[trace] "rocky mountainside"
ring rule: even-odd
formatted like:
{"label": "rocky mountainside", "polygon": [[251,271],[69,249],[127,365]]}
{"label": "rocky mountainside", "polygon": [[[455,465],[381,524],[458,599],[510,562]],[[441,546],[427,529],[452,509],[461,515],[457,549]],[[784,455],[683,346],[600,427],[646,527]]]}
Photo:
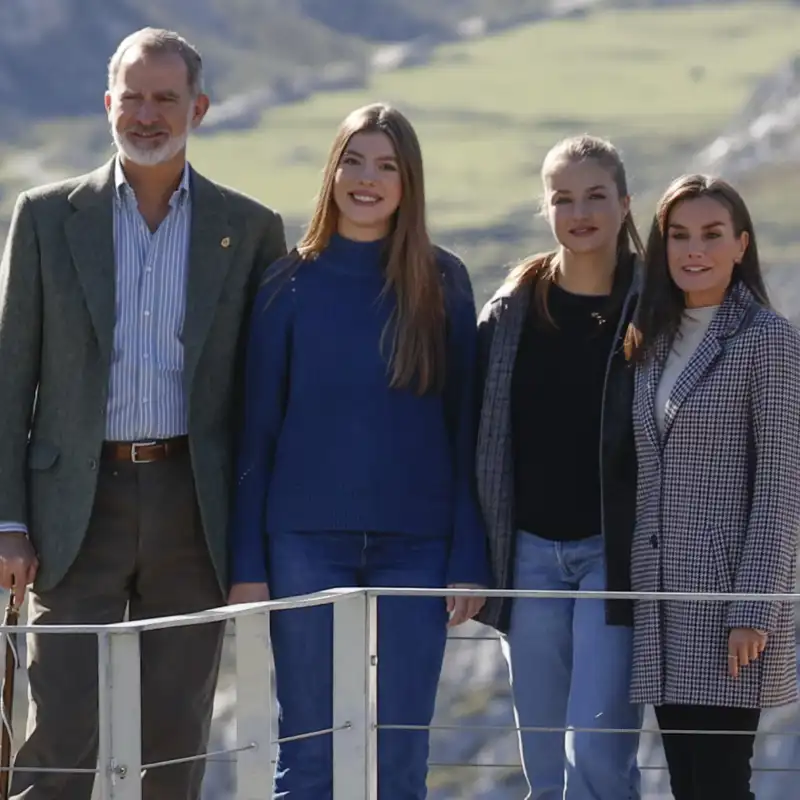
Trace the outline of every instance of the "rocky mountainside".
{"label": "rocky mountainside", "polygon": [[8,133],[10,124],[95,113],[105,85],[106,64],[119,41],[132,31],[147,25],[178,28],[198,45],[206,57],[209,87],[217,99],[262,81],[288,75],[300,64],[311,70],[344,59],[358,64],[364,46],[353,37],[338,33],[306,15],[293,0],[121,0],[110,3],[105,0],[5,0],[0,6],[0,106],[3,131]]}
{"label": "rocky mountainside", "polygon": [[425,37],[435,41],[452,37],[465,19],[479,15],[490,26],[517,23],[546,14],[565,0],[404,0],[226,0],[52,0],[4,0],[0,5],[0,138],[22,130],[29,122],[95,113],[105,85],[106,63],[119,41],[131,31],[147,25],[177,28],[196,44],[206,57],[208,83],[213,99],[219,102],[237,94],[270,88],[279,92],[282,86],[337,65],[346,65],[353,81],[366,72],[370,48],[384,42],[400,42]]}
{"label": "rocky mountainside", "polygon": [[745,176],[755,170],[774,165],[800,164],[800,53],[775,73],[762,79],[745,105],[718,136],[697,154],[693,166],[699,170],[724,174],[733,178]]}
{"label": "rocky mountainside", "polygon": [[[747,199],[749,192],[757,191],[771,201],[764,205],[769,210],[758,219],[758,230],[767,230],[772,237],[780,236],[791,245],[800,245],[797,233],[796,191],[800,181],[800,52],[774,73],[763,78],[757,85],[746,103],[717,136],[698,152],[690,165],[690,169],[722,175],[741,186]],[[769,267],[768,281],[778,307],[794,321],[800,324],[800,283],[797,279],[797,262]],[[778,217],[784,230],[776,231]]]}

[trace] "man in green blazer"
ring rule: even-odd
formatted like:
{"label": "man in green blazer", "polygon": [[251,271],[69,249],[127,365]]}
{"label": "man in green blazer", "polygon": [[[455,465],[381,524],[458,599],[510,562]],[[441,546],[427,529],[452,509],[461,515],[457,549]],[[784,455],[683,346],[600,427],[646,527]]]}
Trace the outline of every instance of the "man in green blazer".
{"label": "man in green blazer", "polygon": [[[226,531],[246,321],[264,268],[287,252],[281,216],[255,201],[200,176],[186,161],[187,135],[202,122],[210,102],[202,87],[202,61],[196,49],[174,32],[146,28],[123,40],[110,63],[106,107],[117,152],[110,162],[91,174],[22,193],[17,201],[0,268],[0,585],[23,591],[31,582],[29,618],[33,624],[111,623],[123,620],[193,612],[225,604],[226,589]],[[33,636],[28,643],[31,695],[28,736],[15,761],[11,796],[37,800],[89,800],[94,775],[24,771],[45,768],[95,769],[97,754],[97,650],[95,637]],[[223,629],[217,624],[145,633],[142,638],[142,757],[144,763],[195,756],[206,749]],[[143,795],[148,800],[197,800],[205,766],[202,761],[146,770]]]}

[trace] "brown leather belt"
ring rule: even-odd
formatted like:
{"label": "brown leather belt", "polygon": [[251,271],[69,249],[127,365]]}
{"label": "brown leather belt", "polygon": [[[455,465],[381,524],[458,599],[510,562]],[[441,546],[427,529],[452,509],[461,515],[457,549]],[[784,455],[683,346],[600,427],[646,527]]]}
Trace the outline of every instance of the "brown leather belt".
{"label": "brown leather belt", "polygon": [[169,439],[134,442],[117,442],[107,441],[102,444],[102,459],[110,461],[127,461],[135,463],[147,463],[164,460],[180,453],[185,453],[188,449],[188,436],[182,436]]}

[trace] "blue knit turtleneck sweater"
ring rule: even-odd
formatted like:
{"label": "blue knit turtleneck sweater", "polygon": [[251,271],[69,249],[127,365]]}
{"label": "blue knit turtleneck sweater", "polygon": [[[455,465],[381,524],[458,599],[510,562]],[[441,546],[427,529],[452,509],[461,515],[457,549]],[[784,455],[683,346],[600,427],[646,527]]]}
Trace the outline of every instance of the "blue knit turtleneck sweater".
{"label": "blue knit turtleneck sweater", "polygon": [[265,283],[256,300],[250,325],[246,372],[245,417],[240,440],[231,534],[231,583],[266,581],[266,538],[270,532],[353,531],[448,537],[452,541],[448,582],[488,583],[485,535],[474,491],[476,314],[467,270],[452,254],[437,249],[448,314],[447,378],[444,392],[418,396],[411,390],[389,388],[390,371],[379,347],[381,334],[395,304],[391,295],[383,296],[382,242],[360,243],[336,235],[318,259],[301,264],[291,279]]}

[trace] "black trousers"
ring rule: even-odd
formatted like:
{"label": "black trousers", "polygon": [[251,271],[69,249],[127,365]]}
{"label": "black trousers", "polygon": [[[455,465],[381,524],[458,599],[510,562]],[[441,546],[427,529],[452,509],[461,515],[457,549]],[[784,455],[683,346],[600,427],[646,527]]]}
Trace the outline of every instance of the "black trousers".
{"label": "black trousers", "polygon": [[741,731],[748,734],[737,735],[731,733],[661,734],[670,776],[671,790],[675,800],[756,800],[750,788],[751,774],[751,761],[761,710],[726,707],[678,705],[655,706],[655,712],[660,730]]}

